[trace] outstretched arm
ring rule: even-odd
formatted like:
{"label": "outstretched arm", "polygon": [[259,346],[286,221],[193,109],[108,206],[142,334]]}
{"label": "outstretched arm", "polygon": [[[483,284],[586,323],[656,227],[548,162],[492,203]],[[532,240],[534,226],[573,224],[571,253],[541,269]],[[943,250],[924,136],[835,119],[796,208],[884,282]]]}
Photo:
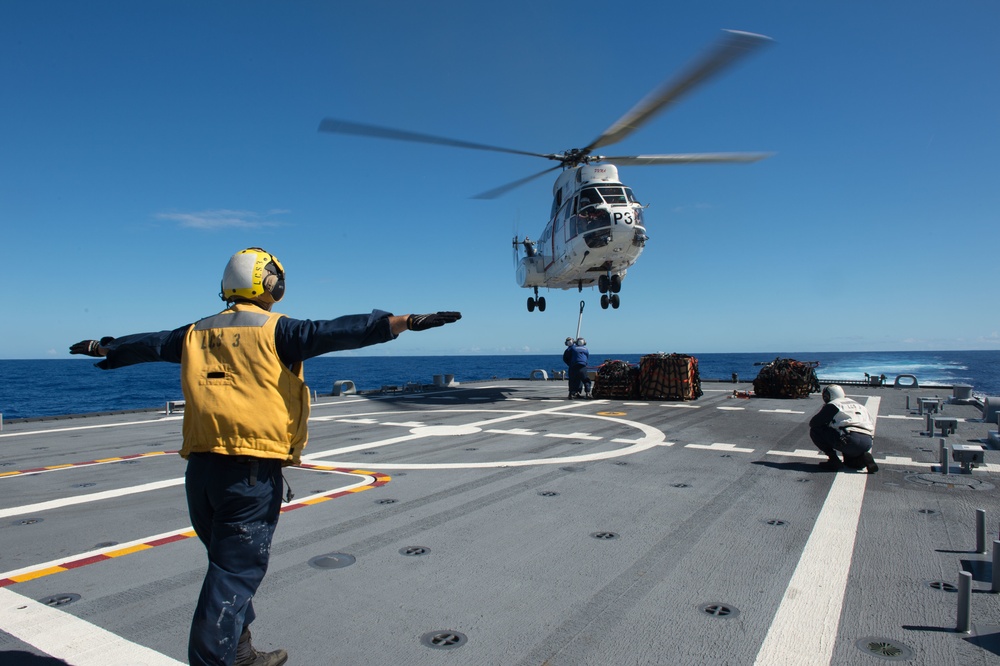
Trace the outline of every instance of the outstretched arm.
{"label": "outstretched arm", "polygon": [[96,364],[101,369],[113,369],[139,363],[161,361],[180,363],[184,338],[190,324],[171,331],[162,331],[155,333],[133,334],[116,338],[106,337],[96,340],[84,340],[70,346],[70,354],[81,354],[105,359]]}

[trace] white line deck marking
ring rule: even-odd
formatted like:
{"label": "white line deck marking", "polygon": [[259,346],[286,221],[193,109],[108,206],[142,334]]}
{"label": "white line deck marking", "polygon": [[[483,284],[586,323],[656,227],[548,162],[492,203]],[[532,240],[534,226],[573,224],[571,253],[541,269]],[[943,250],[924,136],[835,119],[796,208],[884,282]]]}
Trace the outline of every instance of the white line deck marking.
{"label": "white line deck marking", "polygon": [[79,426],[41,430],[6,433],[0,434],[0,438],[15,437],[29,435],[48,435],[53,433],[70,432],[74,431],[98,429],[137,425],[155,425],[167,421],[174,421],[181,420],[183,416],[168,416],[142,421],[135,421],[85,426]]}
{"label": "white line deck marking", "polygon": [[[762,666],[810,664],[817,665],[831,663],[839,627],[840,617],[850,569],[868,474],[839,473],[834,480],[769,630],[754,662]],[[869,397],[865,406],[876,420],[880,397]]]}
{"label": "white line deck marking", "polygon": [[708,445],[694,444],[689,444],[685,445],[685,448],[689,448],[711,450],[717,450],[729,452],[754,453],[754,449],[737,447],[736,445],[725,443],[713,443]]}
{"label": "white line deck marking", "polygon": [[787,451],[771,450],[766,453],[770,455],[792,457],[798,457],[822,460],[826,459],[827,457],[816,449],[810,450],[797,449],[791,452]]}
{"label": "white line deck marking", "polygon": [[108,631],[65,612],[30,599],[5,588],[0,588],[0,629],[41,651],[75,666],[104,666],[108,664],[127,664],[139,666],[174,666],[182,663],[141,645],[130,642]]}
{"label": "white line deck marking", "polygon": [[672,403],[667,403],[662,405],[663,407],[676,408],[695,409],[699,409],[702,407],[699,405],[693,405],[685,403],[678,403],[676,404]]}
{"label": "white line deck marking", "polygon": [[796,414],[805,414],[805,411],[797,411],[788,409],[780,408],[775,409],[760,409],[759,412],[766,413]]}
{"label": "white line deck marking", "polygon": [[744,407],[736,407],[721,406],[717,407],[718,410],[729,411],[744,411],[747,409]]}
{"label": "white line deck marking", "polygon": [[580,433],[575,433],[562,434],[558,433],[548,433],[544,436],[546,437],[568,439],[578,439],[590,441],[598,441],[604,438],[597,436],[593,436],[588,433]]}
{"label": "white line deck marking", "polygon": [[[113,490],[61,498],[54,500],[4,509],[0,509],[0,518],[4,518],[45,511],[70,506],[89,503],[98,501],[147,492],[183,485],[185,481],[183,477],[172,479]],[[320,493],[299,499],[298,503],[335,492],[352,488],[363,483],[358,483],[344,488]],[[347,472],[326,472],[345,474]],[[304,455],[301,460],[308,462]],[[117,548],[121,548],[120,544]]]}
{"label": "white line deck marking", "polygon": [[4,518],[54,509],[69,506],[152,491],[177,486],[184,484],[184,478],[177,478],[125,488],[71,497],[65,497],[54,500],[0,510],[0,518]]}

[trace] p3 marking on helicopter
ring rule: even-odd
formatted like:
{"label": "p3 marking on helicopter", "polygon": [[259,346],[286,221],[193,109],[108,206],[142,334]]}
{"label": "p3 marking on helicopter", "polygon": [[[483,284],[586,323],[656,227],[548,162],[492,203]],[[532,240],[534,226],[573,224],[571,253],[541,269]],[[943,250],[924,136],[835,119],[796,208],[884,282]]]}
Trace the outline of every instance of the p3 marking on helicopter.
{"label": "p3 marking on helicopter", "polygon": [[541,157],[559,163],[555,166],[475,196],[489,200],[553,171],[562,169],[553,187],[553,202],[548,223],[537,240],[515,236],[512,243],[516,254],[522,246],[526,254],[517,263],[516,280],[520,287],[532,289],[534,294],[527,299],[527,311],[545,311],[546,299],[538,294],[539,288],[567,290],[598,286],[603,309],[620,307],[619,293],[628,270],[638,259],[649,240],[644,221],[645,208],[619,179],[618,166],[639,166],[665,164],[756,162],[771,153],[709,153],[614,156],[596,155],[594,151],[622,140],[698,84],[773,40],[765,36],[746,32],[726,30],[720,40],[678,76],[663,84],[586,146],[557,153],[536,153],[326,117],[319,125],[320,131]]}

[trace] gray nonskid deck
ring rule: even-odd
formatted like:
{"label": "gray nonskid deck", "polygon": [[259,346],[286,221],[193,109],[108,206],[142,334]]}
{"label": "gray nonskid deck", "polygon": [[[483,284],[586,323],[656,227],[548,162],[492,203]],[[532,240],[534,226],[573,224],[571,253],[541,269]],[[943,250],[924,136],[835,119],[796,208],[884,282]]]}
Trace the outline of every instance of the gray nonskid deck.
{"label": "gray nonskid deck", "polygon": [[[989,555],[975,555],[975,509],[986,509],[992,541],[1000,509],[994,490],[1000,457],[987,450],[987,465],[970,475],[936,475],[938,437],[928,437],[915,400],[927,390],[849,387],[847,394],[879,403],[875,455],[882,469],[875,475],[823,472],[805,424],[822,404],[818,396],[792,401],[732,398],[745,384],[705,383],[705,396],[687,403],[628,400],[566,401],[564,382],[499,381],[447,390],[378,397],[324,398],[314,406],[305,468],[285,470],[296,497],[279,522],[268,573],[256,599],[255,643],[262,648],[285,647],[291,664],[750,664],[777,644],[781,662],[852,664],[881,662],[866,646],[881,642],[913,663],[960,664],[997,663],[1000,602],[990,591]],[[165,658],[185,662],[188,625],[206,564],[202,546],[189,532],[181,477],[180,416],[148,413],[5,425],[0,437],[0,474],[64,464],[70,467],[0,477],[0,655],[74,651],[12,626],[16,606],[59,595],[81,595],[54,611],[115,635]],[[843,564],[844,587],[824,613],[809,610],[797,621],[814,633],[780,623],[790,605],[826,600],[837,562],[802,583],[817,527],[837,514],[831,489],[860,501],[853,544]],[[957,594],[950,591],[962,566],[975,572],[972,634],[955,634]],[[961,419],[951,442],[981,442],[989,429],[974,406],[947,405],[946,414]],[[69,663],[141,663],[135,659],[115,662],[82,655]],[[92,501],[78,501],[96,493],[113,495]]]}

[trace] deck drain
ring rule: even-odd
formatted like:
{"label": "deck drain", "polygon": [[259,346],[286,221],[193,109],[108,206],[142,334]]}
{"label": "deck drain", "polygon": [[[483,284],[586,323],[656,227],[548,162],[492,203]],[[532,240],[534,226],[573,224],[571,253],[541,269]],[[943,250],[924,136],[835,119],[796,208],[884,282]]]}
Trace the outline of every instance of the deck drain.
{"label": "deck drain", "polygon": [[559,493],[555,491],[541,491],[537,494],[544,497],[554,497],[559,495]]}
{"label": "deck drain", "polygon": [[82,598],[79,594],[71,593],[64,593],[53,595],[37,600],[43,604],[52,607],[64,606],[72,603]]}
{"label": "deck drain", "polygon": [[315,557],[309,560],[309,565],[315,568],[322,569],[335,569],[350,566],[356,562],[356,558],[351,555],[343,553],[331,553]]}
{"label": "deck drain", "polygon": [[375,455],[378,453],[375,451],[366,451],[362,452],[362,455]]}
{"label": "deck drain", "polygon": [[403,548],[399,550],[399,553],[405,556],[419,556],[424,555],[430,552],[430,548],[419,546],[409,546]]}
{"label": "deck drain", "polygon": [[616,461],[614,464],[618,466],[627,466],[629,462],[625,461]]}
{"label": "deck drain", "polygon": [[772,519],[765,521],[767,525],[774,526],[783,526],[788,525],[786,521],[779,519]]}
{"label": "deck drain", "polygon": [[583,468],[571,466],[564,466],[566,467],[561,467],[560,470],[567,472],[576,472],[581,470]]}
{"label": "deck drain", "polygon": [[855,645],[861,650],[873,656],[888,660],[899,661],[910,660],[913,656],[913,651],[907,646],[897,641],[879,637],[868,637],[859,639]]}
{"label": "deck drain", "polygon": [[91,487],[96,485],[96,483],[92,482],[85,482],[83,483],[73,484],[72,487],[76,488],[80,488]]}
{"label": "deck drain", "polygon": [[948,582],[940,581],[933,581],[927,584],[930,588],[947,592],[957,592],[957,587],[953,584]]}
{"label": "deck drain", "polygon": [[44,520],[41,518],[28,518],[10,523],[13,525],[31,525],[36,524]]}
{"label": "deck drain", "polygon": [[798,482],[803,483],[807,483],[811,481],[811,479],[805,478],[800,478],[795,480]]}
{"label": "deck drain", "polygon": [[706,614],[717,618],[726,619],[733,618],[739,615],[739,610],[732,606],[716,602],[712,603],[704,604],[698,608],[699,610]]}
{"label": "deck drain", "polygon": [[937,511],[933,509],[929,509],[923,508],[925,509],[919,509],[918,512],[919,513],[928,515],[932,515],[937,513]]}
{"label": "deck drain", "polygon": [[96,549],[108,548],[113,546],[118,545],[118,542],[112,541],[105,542],[100,542],[92,547]]}
{"label": "deck drain", "polygon": [[732,455],[727,453],[725,454],[720,454],[720,457],[727,458],[733,457],[732,456]]}
{"label": "deck drain", "polygon": [[385,505],[392,504],[396,503],[398,501],[396,499],[386,498],[385,499],[381,499],[376,502],[377,504],[381,504]]}
{"label": "deck drain", "polygon": [[611,540],[616,539],[620,536],[617,533],[604,531],[599,532],[591,533],[591,537],[602,540]]}
{"label": "deck drain", "polygon": [[421,638],[421,643],[426,646],[437,649],[452,649],[457,648],[465,644],[468,640],[466,636],[460,632],[454,631],[435,631],[424,634]]}
{"label": "deck drain", "polygon": [[685,488],[689,487],[689,485],[685,483],[675,483],[677,484],[672,484],[673,487],[678,488]]}
{"label": "deck drain", "polygon": [[469,452],[478,450],[479,449],[475,447],[471,447],[469,448],[465,448],[464,450]]}

